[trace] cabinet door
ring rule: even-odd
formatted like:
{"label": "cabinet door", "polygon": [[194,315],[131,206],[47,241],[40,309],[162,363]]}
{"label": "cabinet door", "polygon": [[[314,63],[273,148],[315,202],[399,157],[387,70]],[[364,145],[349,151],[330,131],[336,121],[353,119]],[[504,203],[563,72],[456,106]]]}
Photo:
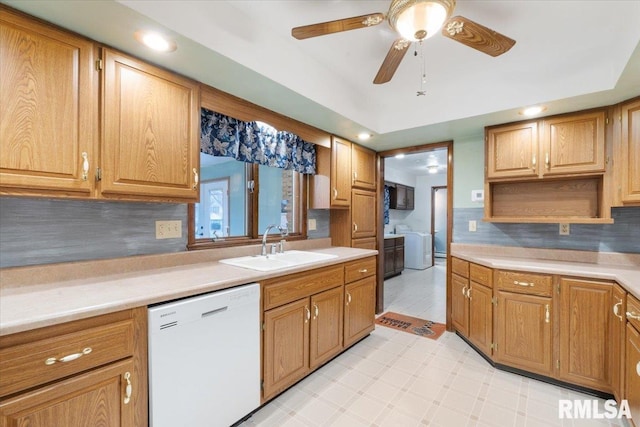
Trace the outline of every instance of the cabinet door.
{"label": "cabinet door", "polygon": [[471,281],[471,289],[469,292],[469,320],[468,339],[481,351],[487,355],[491,355],[493,319],[492,290]]}
{"label": "cabinet door", "polygon": [[343,336],[343,286],[326,291],[311,297],[311,312],[312,314],[310,326],[310,347],[309,351],[310,363],[310,368],[313,369],[325,362],[342,350]]}
{"label": "cabinet door", "polygon": [[395,246],[385,247],[384,252],[384,271],[385,277],[393,275],[395,272]]}
{"label": "cabinet door", "polygon": [[640,418],[640,334],[631,324],[627,324],[626,331],[626,358],[625,369],[626,373],[625,378],[625,398],[627,399],[630,409],[632,418],[636,420]]}
{"label": "cabinet door", "polygon": [[266,400],[276,394],[306,375],[309,371],[309,323],[311,315],[308,297],[277,308],[264,312],[263,365],[264,384],[262,397]]}
{"label": "cabinet door", "polygon": [[331,207],[349,207],[351,204],[351,184],[352,180],[351,173],[351,142],[334,137],[332,137],[331,168]]}
{"label": "cabinet door", "polygon": [[488,179],[520,177],[536,177],[538,173],[538,131],[537,122],[527,122],[511,125],[488,128],[486,132],[486,173]]}
{"label": "cabinet door", "polygon": [[568,115],[544,120],[542,126],[540,160],[545,162],[541,167],[541,175],[566,174],[596,172],[603,172],[605,168],[605,110],[575,115]]}
{"label": "cabinet door", "polygon": [[398,242],[401,240],[403,241],[403,239],[396,239],[396,244],[394,254],[394,264],[395,264],[394,268],[397,273],[404,271],[404,260],[405,256],[404,245]]}
{"label": "cabinet door", "polygon": [[552,377],[552,331],[551,298],[498,291],[497,295],[496,338],[497,347],[494,352],[494,358],[495,362]]}
{"label": "cabinet door", "polygon": [[622,161],[620,170],[622,178],[620,180],[622,196],[622,202],[635,204],[640,203],[640,98],[628,103],[622,105],[622,118],[621,147],[622,155],[619,157]]}
{"label": "cabinet door", "polygon": [[399,210],[406,210],[406,193],[407,187],[401,184],[397,184],[394,191],[392,191],[392,196],[394,200],[393,204],[392,204],[391,208]]}
{"label": "cabinet door", "polygon": [[376,276],[370,276],[363,279],[350,283],[345,286],[345,303],[344,326],[344,347],[348,347],[374,330],[375,324],[375,300]]}
{"label": "cabinet door", "polygon": [[452,274],[451,291],[451,322],[457,331],[464,336],[468,336],[469,314],[469,302],[467,297],[467,293],[469,285],[469,280],[456,274]]}
{"label": "cabinet door", "polygon": [[67,379],[17,396],[3,401],[0,405],[0,426],[46,426],[83,427],[87,426],[134,427],[134,399],[126,400],[127,383],[126,374],[129,373],[129,380],[133,390],[141,385],[135,376],[133,360],[127,359]]}
{"label": "cabinet door", "polygon": [[615,283],[613,291],[613,303],[612,312],[615,317],[611,326],[611,344],[610,348],[612,361],[612,387],[614,396],[618,402],[623,398],[624,382],[624,378],[625,334],[626,321],[624,308],[626,305],[626,291]]}
{"label": "cabinet door", "polygon": [[[98,78],[95,68],[95,47],[92,42],[30,19],[3,8],[0,11],[0,98],[2,102],[2,112],[0,116],[0,193],[5,194],[23,194],[87,197],[93,196],[95,169],[97,164]],[[86,156],[88,169],[83,169]]]}
{"label": "cabinet door", "polygon": [[414,208],[414,203],[415,191],[414,187],[406,187],[406,199],[405,208],[408,210],[413,210]]}
{"label": "cabinet door", "polygon": [[560,313],[559,340],[560,360],[558,374],[558,378],[564,381],[607,392],[611,391],[613,364],[618,353],[613,351],[620,344],[612,341],[611,330],[613,322],[619,323],[613,312],[614,301],[612,284],[602,282],[560,278]]}
{"label": "cabinet door", "polygon": [[351,156],[352,168],[352,186],[354,187],[371,190],[375,190],[377,188],[376,181],[376,153],[373,151],[355,144],[352,144]]}
{"label": "cabinet door", "polygon": [[376,236],[377,229],[376,214],[376,196],[375,192],[355,189],[352,192],[352,207],[351,211],[352,223],[352,239],[367,237],[372,237]]}
{"label": "cabinet door", "polygon": [[102,179],[100,189],[102,195],[110,197],[132,196],[144,199],[175,201],[198,201],[199,135],[200,125],[199,86],[194,82],[108,49],[104,49],[104,112],[103,116],[104,136],[102,143],[103,161]]}

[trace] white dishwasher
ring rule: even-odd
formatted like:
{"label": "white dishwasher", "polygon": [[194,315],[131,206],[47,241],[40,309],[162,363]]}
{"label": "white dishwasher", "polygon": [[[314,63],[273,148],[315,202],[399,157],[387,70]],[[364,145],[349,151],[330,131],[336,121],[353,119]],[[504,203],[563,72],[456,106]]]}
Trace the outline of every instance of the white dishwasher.
{"label": "white dishwasher", "polygon": [[149,403],[150,425],[154,427],[177,426],[203,427],[228,426],[240,420],[260,406],[260,293],[258,284],[251,284],[150,307],[148,311],[149,343]]}

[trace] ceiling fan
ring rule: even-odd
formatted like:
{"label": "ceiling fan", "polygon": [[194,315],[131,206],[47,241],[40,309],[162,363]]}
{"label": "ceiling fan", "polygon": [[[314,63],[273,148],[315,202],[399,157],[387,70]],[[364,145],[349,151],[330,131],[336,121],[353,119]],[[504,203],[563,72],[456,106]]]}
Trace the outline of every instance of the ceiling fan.
{"label": "ceiling fan", "polygon": [[432,36],[442,28],[442,35],[494,57],[505,53],[515,44],[514,40],[490,29],[461,16],[451,17],[457,0],[392,0],[387,14],[375,13],[292,28],[292,36],[300,40],[340,32],[375,26],[387,19],[389,24],[400,36],[391,46],[373,82],[375,84],[382,84],[390,81],[412,42],[421,42]]}

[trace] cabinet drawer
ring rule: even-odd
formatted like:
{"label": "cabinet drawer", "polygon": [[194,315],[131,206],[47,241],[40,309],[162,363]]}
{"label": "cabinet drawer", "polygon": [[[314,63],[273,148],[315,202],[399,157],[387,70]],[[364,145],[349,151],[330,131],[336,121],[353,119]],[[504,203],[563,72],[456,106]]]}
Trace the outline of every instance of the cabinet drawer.
{"label": "cabinet drawer", "polygon": [[345,274],[345,283],[349,283],[362,278],[370,276],[375,275],[376,271],[376,257],[370,257],[363,259],[346,263],[344,268]]}
{"label": "cabinet drawer", "polygon": [[469,262],[454,257],[453,259],[452,257],[452,272],[461,276],[465,278],[469,278]]}
{"label": "cabinet drawer", "polygon": [[0,397],[32,387],[43,384],[133,355],[133,337],[134,331],[133,320],[129,319],[63,335],[59,335],[1,349],[0,354]]}
{"label": "cabinet drawer", "polygon": [[268,310],[290,302],[298,300],[337,286],[341,286],[344,282],[344,271],[342,265],[313,270],[308,272],[303,272],[279,278],[271,279],[264,282],[263,300],[264,306],[264,310]]}
{"label": "cabinet drawer", "polygon": [[529,294],[533,295],[550,296],[552,295],[552,276],[540,274],[508,271],[497,271],[495,282],[498,289],[512,292]]}
{"label": "cabinet drawer", "polygon": [[626,316],[630,324],[634,326],[636,330],[640,331],[640,301],[632,295],[628,293],[627,301],[627,305]]}
{"label": "cabinet drawer", "polygon": [[489,288],[493,288],[492,272],[493,272],[491,268],[486,267],[472,263],[469,267],[470,277],[471,281],[472,281],[485,286]]}

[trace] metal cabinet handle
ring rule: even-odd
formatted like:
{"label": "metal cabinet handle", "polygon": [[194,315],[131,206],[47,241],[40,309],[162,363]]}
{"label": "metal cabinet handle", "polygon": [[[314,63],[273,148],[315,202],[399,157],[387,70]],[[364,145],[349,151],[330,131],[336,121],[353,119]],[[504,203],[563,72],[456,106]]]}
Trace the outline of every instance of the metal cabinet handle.
{"label": "metal cabinet handle", "polygon": [[550,169],[550,162],[549,153],[547,152],[545,156],[545,165],[547,169]]}
{"label": "metal cabinet handle", "polygon": [[346,293],[347,299],[347,303],[345,304],[349,305],[350,304],[352,300],[351,296],[349,292]]}
{"label": "metal cabinet handle", "polygon": [[639,377],[640,375],[640,360],[636,365],[636,373]]}
{"label": "metal cabinet handle", "polygon": [[314,319],[317,319],[319,315],[319,309],[317,305],[318,304],[313,304],[314,306],[315,315]]}
{"label": "metal cabinet handle", "polygon": [[550,308],[549,304],[546,304],[545,307],[545,323],[550,323]]}
{"label": "metal cabinet handle", "polygon": [[354,171],[353,174],[352,182],[355,183],[357,180],[357,172]]}
{"label": "metal cabinet handle", "polygon": [[466,293],[466,297],[471,300],[472,299],[471,297],[471,293],[472,289],[473,288],[469,287]]}
{"label": "metal cabinet handle", "polygon": [[333,190],[333,198],[334,200],[337,199],[338,193],[337,188],[334,187]]}
{"label": "metal cabinet handle", "polygon": [[82,180],[86,182],[88,178],[89,166],[88,154],[86,152],[82,152],[81,155],[83,159],[82,176]]}
{"label": "metal cabinet handle", "polygon": [[516,285],[526,287],[534,287],[534,283],[532,282],[527,282],[513,281],[514,285]]}
{"label": "metal cabinet handle", "polygon": [[364,269],[359,269],[358,272],[361,273],[367,273],[368,271],[366,268]]}
{"label": "metal cabinet handle", "polygon": [[77,359],[84,355],[86,355],[92,352],[92,348],[88,347],[84,349],[83,348],[82,352],[71,354],[58,359],[59,358],[51,357],[46,359],[44,363],[47,365],[52,365],[58,362],[63,363],[69,362]]}
{"label": "metal cabinet handle", "polygon": [[613,311],[614,315],[620,319],[620,321],[622,321],[624,320],[622,316],[622,315],[619,314],[619,309],[622,303],[622,301],[617,302],[619,303],[614,304],[613,309]]}
{"label": "metal cabinet handle", "polygon": [[626,315],[628,319],[639,320],[640,320],[640,315],[635,313],[636,312],[626,312]]}
{"label": "metal cabinet handle", "polygon": [[462,294],[465,298],[467,296],[466,292],[467,288],[467,286],[465,285],[462,290]]}
{"label": "metal cabinet handle", "polygon": [[532,169],[535,170],[536,168],[536,155],[534,154],[532,158]]}
{"label": "metal cabinet handle", "polygon": [[125,379],[127,385],[126,386],[125,391],[124,404],[128,404],[130,402],[132,393],[132,386],[131,379],[130,381],[131,376],[130,372],[126,371],[124,375],[124,381]]}
{"label": "metal cabinet handle", "polygon": [[356,232],[358,231],[358,227],[357,223],[354,222],[353,225],[353,231]]}
{"label": "metal cabinet handle", "polygon": [[193,168],[194,180],[193,190],[197,189],[199,181],[199,176],[197,171],[196,168]]}
{"label": "metal cabinet handle", "polygon": [[311,316],[311,313],[308,307],[305,305],[306,314],[305,323],[306,323],[310,320]]}

